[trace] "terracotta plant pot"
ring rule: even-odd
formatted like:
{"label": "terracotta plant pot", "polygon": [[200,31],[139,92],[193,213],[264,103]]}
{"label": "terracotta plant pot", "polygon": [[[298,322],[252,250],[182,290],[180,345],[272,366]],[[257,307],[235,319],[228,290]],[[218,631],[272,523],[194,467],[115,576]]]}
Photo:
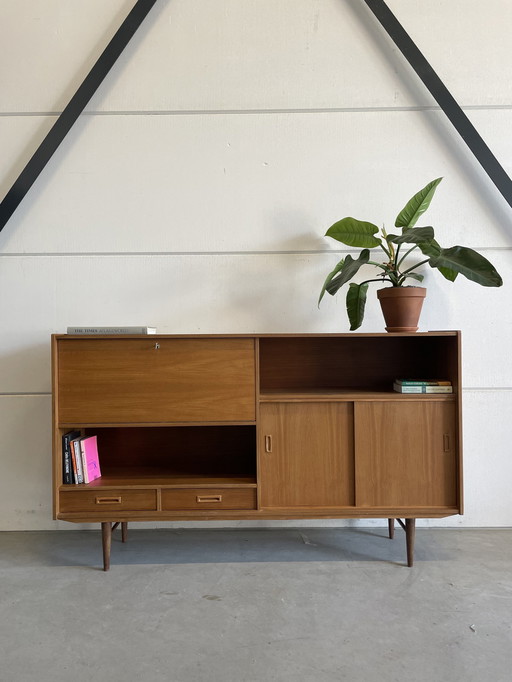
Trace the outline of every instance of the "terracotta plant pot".
{"label": "terracotta plant pot", "polygon": [[377,295],[380,302],[386,325],[385,330],[390,333],[415,332],[418,328],[418,323],[424,299],[426,295],[426,289],[422,287],[388,287],[377,291]]}

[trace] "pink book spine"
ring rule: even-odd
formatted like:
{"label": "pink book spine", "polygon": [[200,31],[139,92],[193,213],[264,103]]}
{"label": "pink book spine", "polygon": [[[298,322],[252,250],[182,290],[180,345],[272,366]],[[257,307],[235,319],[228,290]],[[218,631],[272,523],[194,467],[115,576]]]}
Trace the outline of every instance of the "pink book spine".
{"label": "pink book spine", "polygon": [[83,440],[86,463],[88,478],[88,483],[100,477],[101,475],[97,445],[97,436],[92,436]]}

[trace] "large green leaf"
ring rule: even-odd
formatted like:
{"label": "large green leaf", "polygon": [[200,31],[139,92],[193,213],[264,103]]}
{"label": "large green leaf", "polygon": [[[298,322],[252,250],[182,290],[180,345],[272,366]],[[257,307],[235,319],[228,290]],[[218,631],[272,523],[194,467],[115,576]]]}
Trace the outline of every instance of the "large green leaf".
{"label": "large green leaf", "polygon": [[427,242],[419,242],[418,245],[423,254],[430,257],[437,257],[441,252],[442,248],[435,239],[433,239]]}
{"label": "large green leaf", "polygon": [[497,287],[501,286],[503,282],[501,277],[494,267],[485,257],[473,250],[466,247],[459,246],[455,246],[447,249],[441,249],[439,255],[430,258],[429,264],[433,267],[439,268],[444,267],[459,273],[483,286],[493,287]]}
{"label": "large green leaf", "polygon": [[325,235],[350,246],[365,248],[373,248],[381,245],[381,240],[373,236],[378,232],[379,228],[375,225],[371,223],[358,220],[350,217],[346,217],[333,224],[326,233]]}
{"label": "large green leaf", "polygon": [[353,331],[357,329],[361,326],[364,316],[367,292],[368,288],[368,283],[359,284],[351,283],[347,292],[346,303],[347,311],[350,323],[350,330]]}
{"label": "large green leaf", "polygon": [[[437,241],[434,239],[429,242],[419,243],[418,245],[423,254],[430,257],[437,257],[441,252],[441,248]],[[454,282],[458,275],[456,271],[446,267],[442,267],[438,266],[439,272],[448,280]]]}
{"label": "large green leaf", "polygon": [[413,227],[416,223],[419,217],[427,210],[429,206],[438,184],[441,182],[442,178],[437,178],[426,186],[412,197],[398,215],[395,222],[395,227]]}
{"label": "large green leaf", "polygon": [[408,243],[411,244],[418,244],[428,242],[434,239],[434,228],[429,226],[427,227],[423,227],[411,229],[405,229],[402,235],[395,235],[389,240],[396,244]]}
{"label": "large green leaf", "polygon": [[340,270],[344,267],[345,259],[342,259],[335,267],[327,276],[324,282],[318,301],[318,306],[321,301],[326,290],[327,285]]}
{"label": "large green leaf", "polygon": [[333,271],[328,275],[324,283],[319,299],[318,305],[320,302],[326,290],[331,295],[335,294],[343,284],[350,280],[358,271],[362,265],[368,263],[369,259],[369,249],[363,249],[355,261],[349,254],[344,260],[340,261]]}
{"label": "large green leaf", "polygon": [[458,274],[456,271],[446,267],[437,267],[438,271],[448,280],[452,282],[457,278]]}

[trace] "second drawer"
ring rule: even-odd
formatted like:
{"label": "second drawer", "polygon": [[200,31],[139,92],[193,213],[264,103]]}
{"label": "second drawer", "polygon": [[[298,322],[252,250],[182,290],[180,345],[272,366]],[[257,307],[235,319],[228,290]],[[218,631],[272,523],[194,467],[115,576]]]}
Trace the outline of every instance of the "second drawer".
{"label": "second drawer", "polygon": [[220,488],[216,489],[206,488],[203,489],[195,488],[189,489],[162,489],[162,510],[187,510],[192,509],[196,510],[207,509],[256,509],[256,488]]}

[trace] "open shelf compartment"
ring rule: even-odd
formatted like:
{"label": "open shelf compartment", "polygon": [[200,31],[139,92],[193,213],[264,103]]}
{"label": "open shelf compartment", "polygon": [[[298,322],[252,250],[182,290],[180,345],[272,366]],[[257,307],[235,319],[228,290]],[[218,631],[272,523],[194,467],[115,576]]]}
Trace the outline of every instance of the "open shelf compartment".
{"label": "open shelf compartment", "polygon": [[[437,336],[432,334],[347,336],[289,337],[264,337],[259,340],[260,396],[263,401],[281,393],[290,397],[294,394],[308,394],[334,398],[361,399],[365,393],[367,398],[387,397],[404,398],[393,391],[394,379],[439,380],[449,380],[453,385],[453,395],[459,391],[458,334],[442,332]],[[444,394],[436,394],[437,399]]]}
{"label": "open shelf compartment", "polygon": [[[256,427],[252,425],[215,425],[211,426],[126,427],[107,427],[83,429],[84,435],[97,435],[102,477],[82,487],[98,488],[124,486],[148,487],[161,486],[187,487],[192,486],[223,486],[256,487]],[[75,488],[78,486],[63,486],[63,489]]]}

